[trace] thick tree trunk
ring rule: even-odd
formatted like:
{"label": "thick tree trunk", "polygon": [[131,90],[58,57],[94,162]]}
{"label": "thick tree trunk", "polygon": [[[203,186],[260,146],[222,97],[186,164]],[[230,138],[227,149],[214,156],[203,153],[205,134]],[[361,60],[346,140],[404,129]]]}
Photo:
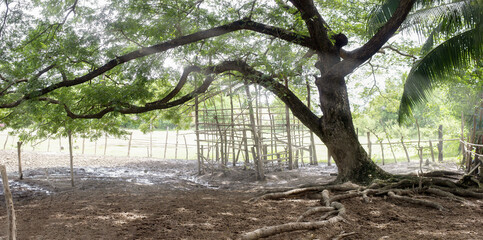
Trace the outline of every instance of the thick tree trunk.
{"label": "thick tree trunk", "polygon": [[319,90],[320,105],[323,113],[319,124],[321,129],[319,136],[326,145],[331,153],[338,168],[338,173],[337,182],[350,181],[358,183],[368,183],[377,178],[388,178],[390,175],[377,166],[369,157],[366,152],[362,147],[357,137],[353,124],[345,80],[344,78],[333,74],[325,74],[316,80],[316,84]]}

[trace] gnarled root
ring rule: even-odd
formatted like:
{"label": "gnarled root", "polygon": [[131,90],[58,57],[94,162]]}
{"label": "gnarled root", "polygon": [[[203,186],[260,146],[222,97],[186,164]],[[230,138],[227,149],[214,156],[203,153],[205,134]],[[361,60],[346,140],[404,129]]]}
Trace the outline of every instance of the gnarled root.
{"label": "gnarled root", "polygon": [[330,203],[332,208],[337,210],[338,212],[337,216],[330,218],[327,220],[318,221],[310,222],[294,222],[273,226],[266,227],[258,229],[254,231],[243,234],[239,239],[246,240],[252,240],[271,236],[282,233],[287,232],[302,230],[310,230],[315,229],[331,224],[342,221],[346,213],[345,207],[341,203],[337,202]]}
{"label": "gnarled root", "polygon": [[[463,202],[467,201],[462,197],[470,197],[483,199],[483,192],[478,191],[481,189],[466,189],[459,184],[446,179],[436,178],[406,177],[390,181],[378,181],[369,186],[365,187],[354,184],[350,182],[338,185],[311,186],[269,193],[253,199],[251,201],[286,199],[300,197],[306,197],[307,195],[318,196],[321,206],[312,208],[300,215],[296,221],[284,224],[262,228],[243,234],[239,239],[256,239],[292,231],[317,229],[332,223],[343,221],[346,213],[346,209],[340,201],[346,199],[357,197],[361,197],[364,202],[371,202],[371,197],[382,197],[386,196],[390,198],[421,206],[433,208],[441,211],[445,208],[437,202],[415,198],[415,195],[422,194],[428,194],[440,197],[444,197],[454,201]],[[342,193],[331,196],[329,191]],[[320,213],[326,213],[319,217],[312,216]],[[306,220],[310,217],[317,220],[311,221]],[[444,175],[449,175],[445,171]]]}

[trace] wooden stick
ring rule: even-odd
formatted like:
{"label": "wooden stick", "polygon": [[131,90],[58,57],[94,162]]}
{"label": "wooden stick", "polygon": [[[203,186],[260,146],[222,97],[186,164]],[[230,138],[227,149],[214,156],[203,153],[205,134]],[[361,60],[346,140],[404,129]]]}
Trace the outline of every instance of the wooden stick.
{"label": "wooden stick", "polygon": [[380,142],[382,157],[382,165],[385,165],[384,150],[384,148],[382,142]]}
{"label": "wooden stick", "polygon": [[369,158],[371,158],[372,152],[372,145],[370,137],[370,132],[367,132],[367,140],[368,150],[368,154]]}
{"label": "wooden stick", "polygon": [[3,186],[4,192],[7,211],[8,225],[8,234],[7,239],[11,240],[15,240],[17,235],[16,221],[16,217],[14,207],[12,194],[9,187],[7,174],[5,165],[0,165],[0,170]]}
{"label": "wooden stick", "polygon": [[439,125],[438,132],[438,137],[439,141],[438,146],[438,161],[441,162],[443,161],[443,126],[441,125]]}
{"label": "wooden stick", "polygon": [[131,131],[130,136],[128,144],[128,149],[127,156],[130,157],[130,153],[132,141],[133,131],[132,133]]}
{"label": "wooden stick", "polygon": [[200,176],[202,173],[202,155],[201,155],[203,150],[200,145],[200,138],[199,123],[200,125],[199,118],[199,99],[197,95],[195,98],[195,132],[196,136],[197,152],[198,173]]}
{"label": "wooden stick", "polygon": [[165,144],[164,155],[164,159],[166,159],[167,148],[168,142],[169,131],[169,127],[167,127],[166,132]]}
{"label": "wooden stick", "polygon": [[432,141],[429,141],[429,145],[431,153],[432,162],[435,162],[434,149],[433,148]]}
{"label": "wooden stick", "polygon": [[23,178],[22,166],[21,159],[21,147],[23,142],[19,141],[18,143],[17,141],[18,158],[18,163],[19,175],[19,179],[22,180]]}
{"label": "wooden stick", "polygon": [[408,162],[410,162],[410,158],[406,147],[403,140],[403,138],[405,137],[401,136],[401,143],[405,152],[407,159]]}
{"label": "wooden stick", "polygon": [[6,147],[8,140],[9,134],[7,133],[6,139],[4,143],[3,149],[4,149],[5,151]]}
{"label": "wooden stick", "polygon": [[105,140],[104,153],[104,157],[106,155],[107,149],[107,132],[105,135]]}
{"label": "wooden stick", "polygon": [[71,182],[71,186],[74,187],[74,179],[73,162],[73,156],[72,139],[72,134],[71,130],[68,130],[68,134],[69,148],[70,164]]}

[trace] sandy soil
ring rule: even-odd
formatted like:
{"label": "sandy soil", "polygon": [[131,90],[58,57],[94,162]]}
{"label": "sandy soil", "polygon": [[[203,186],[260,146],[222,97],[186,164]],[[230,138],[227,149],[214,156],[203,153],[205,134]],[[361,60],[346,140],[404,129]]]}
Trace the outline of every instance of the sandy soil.
{"label": "sandy soil", "polygon": [[[195,171],[195,164],[189,161],[148,159],[140,158],[88,157],[76,156],[75,187],[71,187],[70,174],[66,166],[69,158],[65,155],[25,153],[25,159],[31,159],[24,172],[25,180],[17,180],[15,152],[0,152],[0,161],[8,166],[18,222],[18,239],[234,239],[242,233],[266,226],[286,223],[294,220],[308,208],[319,205],[317,200],[292,200],[249,202],[251,198],[266,190],[316,183],[325,183],[333,180],[334,167],[323,166],[302,168],[297,170],[268,173],[266,182],[256,182],[253,170],[231,169],[224,172],[218,171],[198,177]],[[332,239],[343,233],[356,233],[343,239],[480,239],[483,234],[483,200],[470,199],[466,205],[428,196],[421,196],[441,203],[447,211],[439,211],[389,199],[373,198],[371,203],[366,203],[357,198],[342,201],[348,211],[347,221],[335,224],[313,231],[301,231],[274,236],[268,239]],[[416,163],[401,163],[383,167],[392,172],[415,172],[420,166]],[[6,214],[4,198],[0,198],[0,238],[6,236]],[[424,170],[435,169],[457,170],[457,166],[451,163],[441,164],[429,164]]]}

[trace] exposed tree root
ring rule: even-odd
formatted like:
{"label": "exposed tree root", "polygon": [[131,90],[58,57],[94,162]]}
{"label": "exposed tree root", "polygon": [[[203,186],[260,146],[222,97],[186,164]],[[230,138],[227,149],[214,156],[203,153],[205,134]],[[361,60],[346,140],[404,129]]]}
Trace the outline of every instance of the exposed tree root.
{"label": "exposed tree root", "polygon": [[[306,186],[299,188],[268,193],[252,199],[250,201],[288,199],[293,198],[307,198],[307,196],[317,196],[322,206],[312,208],[300,215],[296,221],[279,225],[265,227],[243,234],[239,239],[257,239],[267,237],[281,233],[302,230],[311,230],[319,228],[335,222],[344,221],[346,210],[344,206],[340,201],[346,199],[357,197],[361,198],[364,202],[369,203],[372,197],[386,197],[425,207],[428,207],[442,211],[445,208],[440,204],[436,202],[415,197],[421,194],[427,194],[439,197],[444,197],[452,201],[456,201],[466,203],[465,197],[469,197],[483,199],[483,192],[479,189],[470,189],[460,183],[456,183],[445,177],[448,176],[454,176],[449,172],[436,172],[431,174],[436,178],[432,178],[409,176],[401,176],[385,181],[377,181],[367,187],[358,185],[348,182],[343,184],[335,185]],[[344,233],[333,239],[339,239],[357,233]],[[332,196],[331,193],[339,193]]]}
{"label": "exposed tree root", "polygon": [[332,207],[315,207],[313,208],[312,208],[303,213],[297,220],[297,222],[300,222],[305,218],[309,216],[317,213],[326,212],[331,212],[336,209]]}
{"label": "exposed tree root", "polygon": [[392,198],[404,201],[418,205],[426,206],[429,207],[437,209],[441,211],[445,209],[439,204],[434,202],[433,202],[425,200],[402,196],[397,195],[393,192],[391,191],[387,193],[389,197]]}
{"label": "exposed tree root", "polygon": [[319,228],[326,225],[335,223],[343,220],[343,216],[344,216],[346,212],[345,208],[342,204],[337,202],[332,202],[331,206],[338,211],[338,215],[327,220],[310,222],[293,222],[280,225],[273,226],[261,228],[254,231],[243,234],[239,239],[246,240],[252,240],[267,237],[281,233],[302,230],[310,230]]}

